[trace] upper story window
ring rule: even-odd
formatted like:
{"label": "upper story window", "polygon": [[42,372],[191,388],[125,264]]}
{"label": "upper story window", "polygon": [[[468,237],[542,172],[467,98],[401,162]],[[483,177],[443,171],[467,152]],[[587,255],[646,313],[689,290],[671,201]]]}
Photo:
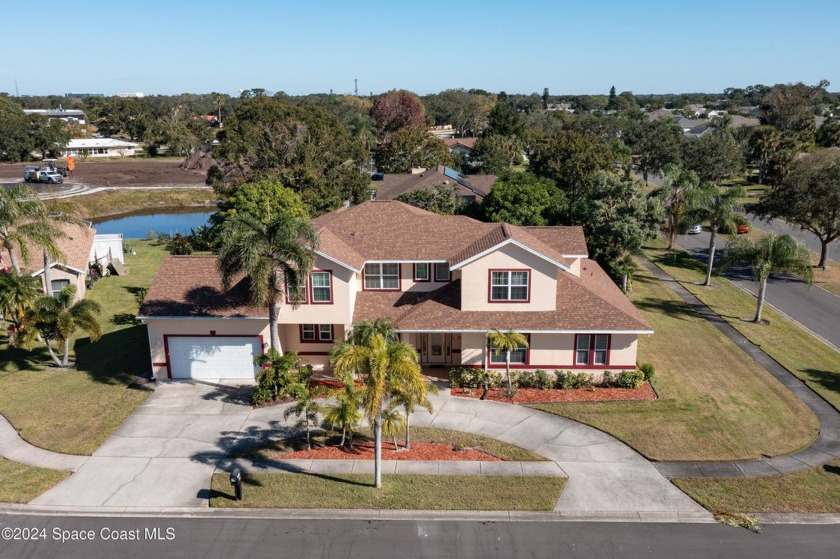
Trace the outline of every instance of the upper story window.
{"label": "upper story window", "polygon": [[415,263],[414,266],[414,274],[413,274],[415,282],[426,282],[430,281],[430,263]]}
{"label": "upper story window", "polygon": [[582,334],[576,336],[575,365],[608,365],[608,356],[610,335],[606,334]]}
{"label": "upper story window", "polygon": [[366,263],[364,270],[364,288],[367,290],[399,290],[400,286],[399,267],[399,263]]}
{"label": "upper story window", "polygon": [[525,302],[529,301],[529,270],[491,270],[490,275],[490,301],[497,301],[508,302],[521,301]]}
{"label": "upper story window", "polygon": [[451,275],[448,263],[435,263],[435,282],[449,282],[451,279]]}
{"label": "upper story window", "polygon": [[[307,283],[305,277],[301,277],[300,280],[299,287],[300,301],[297,302],[300,304],[307,304],[308,300]],[[293,294],[290,290],[287,282],[286,296],[286,300],[291,304]]]}
{"label": "upper story window", "polygon": [[331,277],[331,273],[328,271],[313,271],[311,275],[312,304],[317,304],[332,303]]}

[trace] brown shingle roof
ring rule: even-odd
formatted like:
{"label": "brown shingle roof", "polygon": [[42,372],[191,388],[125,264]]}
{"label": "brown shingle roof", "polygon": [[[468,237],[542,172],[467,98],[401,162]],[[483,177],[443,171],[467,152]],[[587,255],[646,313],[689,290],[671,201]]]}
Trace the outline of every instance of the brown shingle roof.
{"label": "brown shingle roof", "polygon": [[[63,264],[82,271],[86,271],[88,267],[90,254],[96,232],[93,228],[84,225],[56,222],[57,228],[63,232],[64,236],[54,240],[61,256],[53,260],[57,263]],[[15,254],[21,269],[31,273],[43,269],[43,249],[32,243],[28,243],[29,261],[25,262],[16,248]]]}
{"label": "brown shingle roof", "polygon": [[385,174],[382,181],[378,183],[376,194],[378,200],[392,200],[405,193],[418,190],[432,190],[435,186],[444,185],[453,185],[459,188],[457,192],[460,196],[475,196],[480,199],[487,195],[498,177],[492,175],[460,175],[458,180],[445,174],[445,168],[442,164],[419,173],[413,174]]}
{"label": "brown shingle roof", "polygon": [[594,261],[584,260],[581,279],[564,271],[558,272],[557,291],[557,308],[552,311],[462,311],[460,279],[432,292],[380,292],[364,291],[357,295],[354,321],[363,318],[390,318],[400,330],[474,330],[485,331],[493,328],[526,331],[562,330],[643,331],[653,330],[646,319]]}
{"label": "brown shingle roof", "polygon": [[468,149],[473,150],[478,139],[479,138],[473,137],[462,137],[460,138],[442,138],[443,141],[450,149],[458,145],[460,145]]}
{"label": "brown shingle roof", "polygon": [[216,258],[212,256],[175,256],[171,255],[164,258],[139,311],[139,316],[180,316],[187,317],[204,316],[227,317],[263,317],[267,319],[267,309],[250,305],[249,298],[249,281],[245,278],[236,279],[228,293],[222,293],[220,276],[216,267]]}

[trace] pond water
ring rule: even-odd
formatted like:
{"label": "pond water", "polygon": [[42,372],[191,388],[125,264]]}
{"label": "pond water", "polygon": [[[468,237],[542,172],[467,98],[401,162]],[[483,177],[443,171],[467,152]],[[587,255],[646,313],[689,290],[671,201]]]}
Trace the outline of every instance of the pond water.
{"label": "pond water", "polygon": [[163,211],[158,209],[144,212],[135,212],[117,217],[93,221],[96,232],[100,234],[109,234],[122,233],[124,238],[147,238],[150,232],[158,232],[173,235],[177,233],[184,235],[190,233],[191,229],[208,224],[208,219],[213,212],[198,212],[193,208],[183,208]]}

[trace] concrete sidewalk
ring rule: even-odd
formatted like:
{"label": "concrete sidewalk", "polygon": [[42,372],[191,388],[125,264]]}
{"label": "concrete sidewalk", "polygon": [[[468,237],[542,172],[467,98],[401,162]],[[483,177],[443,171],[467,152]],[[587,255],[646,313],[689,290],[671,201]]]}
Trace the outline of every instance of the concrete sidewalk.
{"label": "concrete sidewalk", "polygon": [[22,439],[5,417],[0,414],[0,456],[16,462],[38,467],[63,470],[76,471],[88,460],[88,456],[69,455],[48,451],[30,444]]}
{"label": "concrete sidewalk", "polygon": [[640,257],[641,263],[658,279],[666,283],[678,296],[751,357],[755,362],[766,370],[811,409],[820,422],[820,431],[815,441],[805,449],[791,454],[758,460],[705,462],[695,461],[673,462],[659,462],[654,465],[666,478],[687,477],[754,477],[773,476],[806,470],[821,466],[840,457],[840,413],[802,382],[739,332],[664,271],[649,260]]}

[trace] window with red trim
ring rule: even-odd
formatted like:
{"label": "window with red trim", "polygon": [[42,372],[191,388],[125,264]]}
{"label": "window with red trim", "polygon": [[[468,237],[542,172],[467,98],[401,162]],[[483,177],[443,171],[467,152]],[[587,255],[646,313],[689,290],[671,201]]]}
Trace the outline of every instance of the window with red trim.
{"label": "window with red trim", "polygon": [[608,359],[610,336],[607,334],[580,334],[576,336],[575,349],[575,365],[592,365],[596,366],[603,365],[608,365]]}
{"label": "window with red trim", "polygon": [[329,324],[300,324],[300,338],[301,342],[332,342],[334,339],[334,334],[333,325]]}
{"label": "window with red trim", "polygon": [[[529,356],[528,351],[528,346],[523,345],[515,349],[510,351],[510,364],[518,364],[527,365]],[[497,352],[495,347],[488,344],[489,358],[490,365],[506,365],[506,352],[501,349]],[[526,337],[530,337],[527,334]]]}
{"label": "window with red trim", "polygon": [[530,270],[490,270],[490,301],[521,301],[525,302],[529,301],[529,284]]}
{"label": "window with red trim", "polygon": [[399,271],[399,263],[366,263],[364,269],[364,288],[367,290],[399,290],[400,286]]}
{"label": "window with red trim", "polygon": [[451,274],[448,263],[435,263],[435,282],[447,282],[451,281]]}
{"label": "window with red trim", "polygon": [[[306,278],[304,277],[300,277],[299,291],[301,298],[297,304],[308,304],[308,292]],[[287,281],[286,286],[286,299],[287,303],[292,304],[292,294]]]}
{"label": "window with red trim", "polygon": [[314,304],[332,303],[332,274],[328,271],[313,271],[311,274],[311,292],[312,290],[311,301]]}
{"label": "window with red trim", "polygon": [[430,263],[415,263],[414,266],[413,278],[415,282],[426,282],[430,281]]}

